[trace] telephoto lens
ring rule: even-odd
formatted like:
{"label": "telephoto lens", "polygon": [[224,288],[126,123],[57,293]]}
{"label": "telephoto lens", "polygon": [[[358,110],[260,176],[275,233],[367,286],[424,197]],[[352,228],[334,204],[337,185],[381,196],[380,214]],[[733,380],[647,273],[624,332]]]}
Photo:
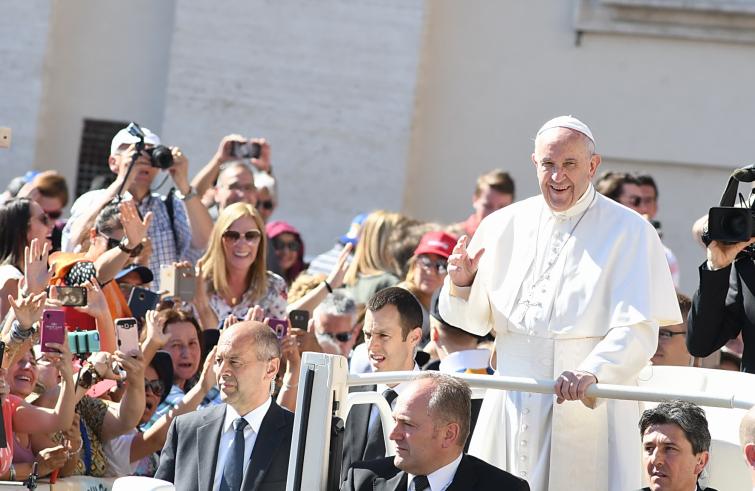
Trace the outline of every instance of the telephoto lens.
{"label": "telephoto lens", "polygon": [[162,169],[166,169],[170,168],[173,164],[173,158],[171,150],[167,147],[163,145],[159,145],[153,148],[145,150],[150,155],[151,161],[151,166]]}

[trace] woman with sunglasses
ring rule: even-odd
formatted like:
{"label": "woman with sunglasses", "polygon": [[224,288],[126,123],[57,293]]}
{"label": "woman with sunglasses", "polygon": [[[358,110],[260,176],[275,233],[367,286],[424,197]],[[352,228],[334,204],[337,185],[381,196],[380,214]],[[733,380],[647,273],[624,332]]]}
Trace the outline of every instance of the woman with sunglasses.
{"label": "woman with sunglasses", "polygon": [[8,295],[16,296],[20,281],[22,287],[30,293],[39,293],[47,284],[34,284],[24,285],[22,281],[25,264],[25,249],[31,245],[33,241],[37,246],[33,248],[34,256],[46,257],[50,244],[50,237],[54,223],[45,213],[39,204],[27,198],[13,198],[0,206],[0,317],[4,317],[10,308],[8,301]]}
{"label": "woman with sunglasses", "polygon": [[447,273],[447,261],[455,245],[457,240],[454,236],[442,231],[432,231],[424,234],[409,261],[407,273],[404,281],[398,285],[410,291],[417,299],[422,307],[423,315],[423,336],[421,345],[430,340],[429,314],[433,294],[441,288]]}
{"label": "woman with sunglasses", "polygon": [[266,269],[267,242],[262,218],[254,206],[246,203],[234,203],[221,211],[211,233],[208,250],[198,263],[197,285],[194,304],[204,329],[219,328],[219,322],[231,314],[242,320],[251,308],[258,304],[264,311],[264,317],[282,319],[286,317],[287,297],[287,287],[284,279]]}
{"label": "woman with sunglasses", "polygon": [[304,245],[298,230],[291,225],[284,221],[277,220],[266,224],[266,232],[270,241],[283,277],[289,287],[301,272],[307,269],[308,265],[304,261]]}

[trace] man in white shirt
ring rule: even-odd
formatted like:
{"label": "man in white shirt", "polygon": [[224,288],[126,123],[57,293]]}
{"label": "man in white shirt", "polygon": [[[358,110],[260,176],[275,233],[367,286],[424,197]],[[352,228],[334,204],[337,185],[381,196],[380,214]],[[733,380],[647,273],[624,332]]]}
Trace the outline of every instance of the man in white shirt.
{"label": "man in white shirt", "polygon": [[177,417],[172,424],[162,452],[156,478],[172,482],[181,490],[209,490],[218,491],[255,490],[263,486],[265,490],[285,490],[294,415],[290,412],[281,408],[270,398],[270,384],[278,371],[281,355],[277,336],[267,325],[254,321],[236,323],[222,332],[215,352],[215,371],[223,404]]}
{"label": "man in white shirt", "polygon": [[[482,221],[467,249],[467,237],[461,237],[449,260],[449,273],[440,297],[440,312],[447,322],[479,335],[496,330],[497,371],[502,375],[555,380],[556,403],[553,396],[507,391],[488,391],[478,421],[470,447],[470,453],[528,480],[533,490],[594,489],[616,491],[638,488],[640,484],[640,455],[635,437],[625,423],[639,419],[639,404],[609,400],[605,405],[585,397],[586,389],[594,383],[635,384],[637,375],[656,351],[659,326],[678,324],[682,321],[672,281],[658,235],[649,222],[627,208],[597,193],[590,182],[601,162],[591,130],[576,118],[564,116],[548,121],[537,133],[532,161],[540,183],[541,194],[494,212]],[[559,404],[576,399],[583,403]]]}
{"label": "man in white shirt", "polygon": [[449,376],[433,372],[425,372],[409,383],[397,400],[393,414],[395,424],[389,436],[396,446],[396,456],[356,464],[349,469],[348,476],[341,489],[348,491],[457,491],[474,489],[480,491],[527,491],[529,487],[526,481],[515,477],[481,460],[463,453],[463,448],[470,430],[471,391],[464,383]]}

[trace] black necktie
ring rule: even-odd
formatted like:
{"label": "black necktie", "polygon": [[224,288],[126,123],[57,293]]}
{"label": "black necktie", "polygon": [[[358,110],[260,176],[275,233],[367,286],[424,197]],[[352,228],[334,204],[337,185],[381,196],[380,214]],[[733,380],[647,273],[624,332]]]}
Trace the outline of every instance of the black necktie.
{"label": "black necktie", "polygon": [[423,475],[418,475],[413,478],[414,487],[414,491],[430,491],[430,485],[427,477]]}
{"label": "black necktie", "polygon": [[230,452],[227,456],[219,488],[222,491],[239,491],[241,487],[244,469],[244,459],[245,441],[243,432],[247,424],[246,420],[242,418],[238,418],[233,421],[234,435],[233,443]]}
{"label": "black necktie", "polygon": [[[384,442],[382,425],[379,413],[378,412],[376,420],[368,434],[368,438],[364,456],[364,460],[371,460],[384,458],[386,449]],[[390,407],[398,395],[394,390],[389,388],[385,390],[382,394]]]}

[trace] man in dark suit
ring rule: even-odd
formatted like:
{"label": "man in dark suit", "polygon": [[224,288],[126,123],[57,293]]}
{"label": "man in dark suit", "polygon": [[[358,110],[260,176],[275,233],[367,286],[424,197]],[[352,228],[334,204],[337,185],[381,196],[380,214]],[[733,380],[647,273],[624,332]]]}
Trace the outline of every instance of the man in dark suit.
{"label": "man in dark suit", "polygon": [[639,426],[642,439],[645,470],[650,485],[640,491],[673,491],[701,490],[716,491],[712,488],[702,488],[698,480],[709,459],[709,452],[711,437],[704,411],[692,403],[677,400],[661,403],[657,407],[644,411],[640,419]]}
{"label": "man in dark suit", "polygon": [[249,321],[236,324],[222,331],[216,350],[208,356],[215,356],[215,370],[223,404],[215,407],[177,417],[171,425],[155,477],[174,483],[176,488],[182,491],[204,490],[223,491],[269,491],[285,489],[294,417],[292,413],[279,407],[270,397],[271,382],[278,371],[281,353],[275,333],[264,323]]}
{"label": "man in dark suit", "polygon": [[[409,291],[398,287],[389,287],[377,292],[367,303],[363,330],[370,363],[374,372],[420,370],[414,358],[417,347],[422,335],[422,312],[420,304]],[[345,425],[341,479],[345,479],[346,470],[354,462],[385,457],[385,447],[383,437],[383,430],[377,409],[373,405],[359,404],[351,409]],[[351,391],[377,391],[383,395],[392,407],[395,399],[406,388],[406,383],[398,384],[354,387]]]}
{"label": "man in dark suit", "polygon": [[471,391],[467,385],[453,377],[435,372],[422,372],[398,397],[393,414],[395,424],[390,436],[396,447],[395,457],[356,463],[349,470],[340,491],[460,491],[465,490],[494,491],[529,491],[528,483],[481,460],[463,453],[463,448],[470,429]]}

